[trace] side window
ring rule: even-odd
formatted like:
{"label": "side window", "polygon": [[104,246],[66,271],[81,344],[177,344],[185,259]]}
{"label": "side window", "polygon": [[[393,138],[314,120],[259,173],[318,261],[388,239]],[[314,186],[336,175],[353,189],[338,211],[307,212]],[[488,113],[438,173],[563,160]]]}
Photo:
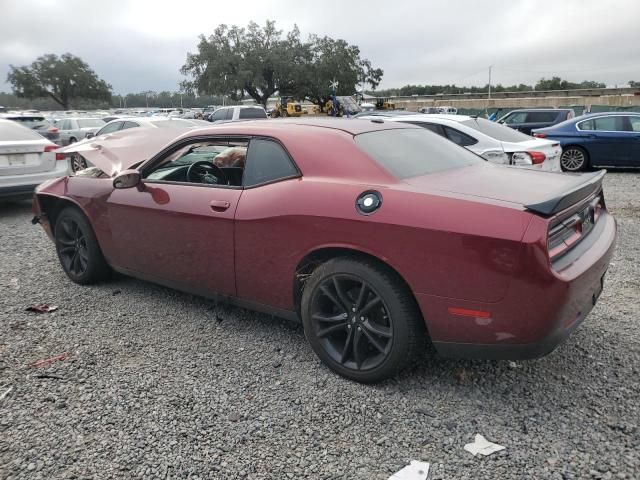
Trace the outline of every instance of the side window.
{"label": "side window", "polygon": [[61,120],[59,120],[55,125],[58,129],[63,130],[68,130],[70,129],[69,124],[69,120],[65,119]]}
{"label": "side window", "polygon": [[513,124],[518,124],[525,123],[527,114],[526,112],[516,112],[512,114],[510,114],[504,118],[503,122],[508,125]]}
{"label": "side window", "polygon": [[139,124],[129,121],[125,121],[121,129],[123,130],[126,129],[134,128],[139,127]]}
{"label": "side window", "polygon": [[447,138],[458,145],[463,146],[463,147],[473,145],[477,143],[476,139],[456,129],[446,126],[444,126]]}
{"label": "side window", "polygon": [[624,117],[620,116],[611,116],[607,117],[601,117],[588,120],[578,124],[578,130],[597,131],[624,131]]}
{"label": "side window", "polygon": [[227,110],[226,108],[226,117],[223,119],[228,120],[233,120],[234,110],[236,109],[232,108],[228,108]]}
{"label": "side window", "polygon": [[109,134],[107,133],[112,133],[120,129],[122,122],[114,122],[108,125],[107,125],[101,129],[98,133],[98,135]]}
{"label": "side window", "polygon": [[280,145],[274,141],[259,139],[252,139],[249,144],[243,182],[244,186],[250,186],[291,177],[299,174],[288,155]]}
{"label": "side window", "polygon": [[640,132],[640,116],[631,116],[629,117],[628,118],[630,123],[631,131],[638,132]]}
{"label": "side window", "polygon": [[595,126],[595,130],[602,131],[624,131],[623,121],[623,117],[618,116],[614,117],[603,117],[594,119]]}
{"label": "side window", "polygon": [[541,123],[554,122],[559,114],[558,112],[546,112],[540,111],[542,112],[528,112],[527,117],[526,123]]}
{"label": "side window", "polygon": [[229,109],[222,108],[217,110],[216,110],[213,115],[211,120],[214,122],[216,121],[225,120]]}

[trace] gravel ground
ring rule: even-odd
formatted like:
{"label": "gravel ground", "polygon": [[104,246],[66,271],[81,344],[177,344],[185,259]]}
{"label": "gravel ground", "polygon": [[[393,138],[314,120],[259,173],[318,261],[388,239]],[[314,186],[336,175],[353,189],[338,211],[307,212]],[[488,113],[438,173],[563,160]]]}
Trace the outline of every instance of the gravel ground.
{"label": "gravel ground", "polygon": [[[11,389],[0,402],[0,478],[116,478],[385,479],[413,459],[432,462],[431,479],[487,479],[640,478],[640,334],[637,327],[640,305],[640,173],[624,172],[607,175],[605,195],[620,225],[619,245],[600,301],[582,328],[565,344],[546,358],[525,362],[451,361],[429,354],[414,371],[380,385],[366,386],[345,381],[321,365],[306,344],[301,326],[271,317],[225,306],[125,277],[92,288],[73,285],[59,268],[52,244],[39,227],[31,226],[29,203],[0,204],[0,395]],[[477,459],[462,449],[478,432],[507,450]],[[37,302],[59,305],[58,312],[40,315],[24,311]],[[48,366],[29,368],[28,363],[69,352],[68,358]]]}

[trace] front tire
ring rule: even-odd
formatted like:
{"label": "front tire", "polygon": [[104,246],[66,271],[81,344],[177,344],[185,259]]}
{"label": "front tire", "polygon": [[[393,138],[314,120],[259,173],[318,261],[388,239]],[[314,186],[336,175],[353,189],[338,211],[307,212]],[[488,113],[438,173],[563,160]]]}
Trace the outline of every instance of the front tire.
{"label": "front tire", "polygon": [[71,154],[71,167],[72,171],[74,174],[81,170],[86,169],[88,166],[85,159],[79,153],[75,152]]}
{"label": "front tire", "polygon": [[330,260],[317,268],[308,279],[302,296],[301,311],[305,334],[314,351],[327,366],[344,377],[363,383],[378,382],[393,376],[410,364],[417,356],[420,346],[424,344],[424,326],[421,314],[411,294],[398,275],[370,260],[342,257]]}
{"label": "front tire", "polygon": [[583,149],[576,146],[567,146],[563,151],[560,161],[562,170],[568,172],[577,172],[586,170],[588,163],[588,153]]}
{"label": "front tire", "polygon": [[111,271],[104,258],[94,233],[84,214],[74,207],[67,207],[57,217],[54,233],[56,249],[61,266],[69,278],[76,283],[84,285],[98,282],[107,279]]}

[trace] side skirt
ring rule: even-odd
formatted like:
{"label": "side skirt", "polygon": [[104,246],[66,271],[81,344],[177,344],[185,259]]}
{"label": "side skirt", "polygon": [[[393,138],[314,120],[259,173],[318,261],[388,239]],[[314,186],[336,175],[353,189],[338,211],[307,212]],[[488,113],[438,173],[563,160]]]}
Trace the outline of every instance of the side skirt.
{"label": "side skirt", "polygon": [[230,304],[239,307],[271,315],[291,321],[299,323],[301,322],[296,312],[271,306],[232,296],[221,294],[203,289],[193,288],[187,287],[180,283],[154,277],[135,271],[124,268],[111,266],[116,271],[124,275],[128,276],[176,290],[202,297],[218,302]]}

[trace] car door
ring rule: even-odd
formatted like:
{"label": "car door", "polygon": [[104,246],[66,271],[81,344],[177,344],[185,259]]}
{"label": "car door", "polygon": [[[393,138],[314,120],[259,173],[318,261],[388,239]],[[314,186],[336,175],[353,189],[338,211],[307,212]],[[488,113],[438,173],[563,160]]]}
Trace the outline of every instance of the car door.
{"label": "car door", "polygon": [[[138,187],[114,190],[107,201],[109,222],[115,253],[112,258],[115,266],[136,275],[159,283],[205,295],[215,292],[232,296],[236,294],[234,259],[234,216],[243,187],[222,186],[182,181],[167,181],[144,178]],[[152,161],[155,165],[182,148],[187,148],[191,139],[176,144]],[[151,170],[142,170],[142,177],[150,175]]]}
{"label": "car door", "polygon": [[289,303],[291,291],[288,282],[282,282],[285,266],[291,262],[292,256],[291,249],[286,247],[291,245],[291,233],[297,222],[297,217],[293,213],[291,199],[297,189],[301,188],[300,178],[301,174],[294,162],[282,145],[274,140],[261,138],[255,138],[250,141],[243,180],[244,190],[237,209],[235,238],[236,246],[236,281],[238,292],[238,297],[262,304],[284,308]]}
{"label": "car door", "polygon": [[628,123],[629,135],[631,138],[631,154],[627,166],[640,167],[640,115],[632,115],[627,117]]}
{"label": "car door", "polygon": [[576,126],[578,128],[582,142],[588,151],[591,165],[596,166],[625,166],[630,162],[631,152],[630,132],[626,131],[626,126],[625,117],[618,115],[606,115],[604,116],[591,118],[578,123]]}

